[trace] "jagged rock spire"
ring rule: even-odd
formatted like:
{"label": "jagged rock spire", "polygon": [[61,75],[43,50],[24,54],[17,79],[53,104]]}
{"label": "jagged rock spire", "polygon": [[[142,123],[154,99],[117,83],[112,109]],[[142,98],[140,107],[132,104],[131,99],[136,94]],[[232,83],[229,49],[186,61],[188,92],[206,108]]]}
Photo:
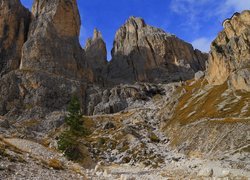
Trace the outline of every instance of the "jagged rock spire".
{"label": "jagged rock spire", "polygon": [[79,37],[81,22],[76,0],[55,0],[51,1],[43,0],[36,0],[33,5],[32,12],[34,17],[31,26],[28,41],[24,44],[21,69],[26,69],[39,70],[72,78],[76,78],[92,80],[92,72],[87,66],[83,51],[80,46],[79,41]]}
{"label": "jagged rock spire", "polygon": [[86,43],[85,50],[86,54],[86,58],[88,62],[92,68],[94,72],[95,80],[98,81],[103,81],[103,76],[102,72],[105,67],[107,63],[107,53],[106,44],[103,39],[102,36],[101,32],[96,28],[95,28],[93,33],[93,37],[88,39]]}

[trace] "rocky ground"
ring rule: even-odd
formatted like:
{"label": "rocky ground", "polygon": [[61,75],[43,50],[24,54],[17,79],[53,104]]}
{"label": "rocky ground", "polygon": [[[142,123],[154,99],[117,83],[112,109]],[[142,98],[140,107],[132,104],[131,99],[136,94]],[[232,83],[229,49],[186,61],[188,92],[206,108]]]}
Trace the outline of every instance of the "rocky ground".
{"label": "rocky ground", "polygon": [[180,160],[169,162],[160,168],[154,168],[146,167],[143,165],[138,165],[132,166],[129,164],[124,164],[120,165],[116,164],[104,165],[98,165],[93,169],[85,170],[78,165],[68,161],[61,157],[61,154],[45,147],[40,144],[28,140],[7,138],[1,138],[0,172],[0,178],[3,179],[78,179],[96,179],[100,180],[119,179],[123,180],[128,179],[146,179],[144,180],[157,179],[212,179],[212,177],[218,179],[248,179],[250,175],[249,171],[232,168],[229,161],[213,161],[197,159],[190,159],[184,158]]}
{"label": "rocky ground", "polygon": [[[214,143],[212,138],[202,145],[205,145],[197,149],[197,153],[193,152],[188,145],[185,145],[186,139],[177,141],[178,146],[174,147],[175,138],[166,132],[167,125],[175,115],[174,109],[181,103],[186,94],[190,99],[187,104],[197,101],[197,97],[202,101],[202,97],[206,95],[213,86],[207,86],[203,80],[197,80],[184,83],[177,83],[157,85],[150,87],[157,87],[162,90],[150,97],[150,96],[143,101],[139,99],[131,101],[129,106],[120,112],[112,114],[103,114],[83,117],[84,125],[90,132],[88,136],[82,139],[88,150],[88,157],[84,161],[94,160],[87,163],[90,169],[81,167],[83,164],[72,163],[63,158],[61,153],[56,150],[57,147],[56,138],[64,127],[56,128],[48,134],[39,133],[35,132],[36,123],[25,123],[30,132],[25,136],[23,136],[22,126],[19,122],[12,124],[7,121],[1,121],[1,132],[6,135],[1,138],[2,147],[5,147],[4,154],[2,153],[1,161],[6,162],[2,169],[3,174],[1,178],[20,179],[23,177],[31,179],[47,179],[41,176],[45,174],[53,179],[67,179],[71,178],[88,179],[197,179],[248,179],[250,169],[248,147],[246,142],[238,146],[236,142],[223,154],[216,152],[221,148],[213,148],[214,151],[208,152],[202,150],[207,144]],[[223,108],[228,109],[227,100],[241,94],[229,96],[232,91],[226,89],[220,95],[227,98],[222,100],[217,107],[219,109]],[[243,118],[247,118],[247,111],[245,110],[248,103],[246,98],[237,116]],[[225,133],[223,136],[224,141],[218,142],[221,147],[225,145],[232,135]],[[191,128],[195,124],[207,122],[201,118],[201,122],[190,122],[187,127]],[[61,117],[63,113],[56,112],[55,115],[49,117]],[[244,125],[246,133],[248,131],[248,123]],[[238,133],[235,139],[239,139],[242,135]],[[195,91],[198,85],[200,93]],[[216,121],[214,116],[213,122],[222,120],[216,119]],[[192,110],[185,113],[189,114],[194,111]],[[175,126],[175,123],[170,123],[171,126]],[[179,134],[180,140],[183,135]],[[28,141],[27,137],[33,139]],[[192,137],[189,134],[190,142]],[[199,107],[199,102],[195,104]],[[186,106],[182,108],[184,112]],[[234,130],[239,132],[239,128]],[[236,120],[240,123],[242,120]],[[197,116],[194,112],[192,115]],[[12,161],[13,158],[18,160]],[[223,128],[228,127],[224,125]]]}

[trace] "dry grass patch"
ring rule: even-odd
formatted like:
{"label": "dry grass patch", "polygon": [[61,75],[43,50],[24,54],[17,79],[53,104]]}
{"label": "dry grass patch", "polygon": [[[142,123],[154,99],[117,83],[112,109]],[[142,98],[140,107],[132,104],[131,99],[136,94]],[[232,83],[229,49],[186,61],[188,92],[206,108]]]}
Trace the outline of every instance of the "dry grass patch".
{"label": "dry grass patch", "polygon": [[51,159],[47,162],[48,166],[53,168],[54,169],[59,170],[63,170],[64,168],[63,164],[58,160],[54,158],[52,159]]}

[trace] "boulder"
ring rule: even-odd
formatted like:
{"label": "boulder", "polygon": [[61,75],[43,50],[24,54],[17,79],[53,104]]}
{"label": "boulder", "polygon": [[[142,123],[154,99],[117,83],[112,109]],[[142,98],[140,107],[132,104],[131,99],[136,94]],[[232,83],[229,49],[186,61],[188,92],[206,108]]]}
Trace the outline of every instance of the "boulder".
{"label": "boulder", "polygon": [[205,75],[206,74],[202,71],[197,71],[199,72],[195,73],[195,80],[197,81],[204,77]]}
{"label": "boulder", "polygon": [[237,71],[233,72],[229,79],[230,82],[232,86],[235,90],[244,90],[250,92],[250,68],[246,69],[241,69]]}
{"label": "boulder", "polygon": [[209,168],[204,168],[200,170],[198,174],[199,177],[212,177],[213,173],[213,169]]}
{"label": "boulder", "polygon": [[20,65],[21,57],[22,47],[27,38],[29,27],[31,15],[29,11],[24,7],[22,5],[19,0],[1,0],[0,7],[0,77],[9,72],[18,69]]}

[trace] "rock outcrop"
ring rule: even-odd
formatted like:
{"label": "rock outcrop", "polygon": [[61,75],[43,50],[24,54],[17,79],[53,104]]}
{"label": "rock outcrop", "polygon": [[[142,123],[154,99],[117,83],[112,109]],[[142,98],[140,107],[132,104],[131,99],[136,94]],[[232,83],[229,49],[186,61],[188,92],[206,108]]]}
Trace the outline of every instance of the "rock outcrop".
{"label": "rock outcrop", "polygon": [[89,95],[87,99],[88,104],[86,106],[86,111],[88,115],[112,114],[115,113],[122,111],[128,108],[130,108],[143,107],[147,101],[151,100],[154,96],[164,95],[166,93],[165,92],[164,88],[158,85],[149,84],[143,83],[144,84],[136,83],[138,84],[128,85],[119,85],[112,88],[101,89],[96,87],[92,87],[88,89],[87,94]]}
{"label": "rock outcrop", "polygon": [[108,81],[115,84],[120,83],[129,83],[137,81],[144,82],[167,82],[184,80],[193,78],[196,71],[205,69],[205,63],[207,59],[207,55],[202,53],[198,50],[194,50],[191,44],[187,43],[173,35],[167,33],[160,29],[147,25],[142,18],[130,17],[127,21],[117,32],[115,37],[114,46],[112,50],[112,60],[108,68]]}
{"label": "rock outcrop", "polygon": [[250,10],[246,10],[241,13],[242,14],[236,13],[230,19],[226,19],[223,24],[224,30],[220,32],[218,36],[212,43],[210,52],[206,77],[210,84],[217,85],[223,84],[228,80],[235,89],[242,89],[250,91],[250,44]]}
{"label": "rock outcrop", "polygon": [[19,0],[1,0],[0,3],[0,76],[1,76],[13,70],[18,69],[20,64],[21,58],[21,53],[22,47],[27,38],[31,14],[26,8],[22,6]]}
{"label": "rock outcrop", "polygon": [[85,49],[87,62],[88,62],[92,69],[94,73],[94,77],[95,81],[99,82],[103,82],[103,71],[105,67],[107,64],[107,52],[106,45],[102,37],[102,36],[101,32],[96,29],[95,28],[93,35],[93,37],[88,39],[86,43]]}
{"label": "rock outcrop", "polygon": [[80,27],[81,23],[76,1],[77,0],[56,0],[52,1],[42,0],[36,0],[33,5],[32,11],[33,17],[29,33],[29,37],[23,48],[23,54],[20,68],[24,70],[31,70],[44,71],[50,73],[55,74],[69,78],[84,79],[92,81],[93,77],[91,70],[86,63],[85,54],[80,45],[79,40]]}
{"label": "rock outcrop", "polygon": [[87,83],[93,81],[93,76],[91,68],[87,66],[84,50],[81,47],[79,42],[80,22],[80,18],[75,0],[57,0],[53,1],[41,0],[36,0],[33,5],[32,12],[33,15],[30,27],[28,38],[23,47],[20,69],[11,72],[5,75],[0,81],[0,114],[20,120],[32,118],[38,120],[51,112],[65,109],[73,94],[78,96],[84,106],[85,94]]}

